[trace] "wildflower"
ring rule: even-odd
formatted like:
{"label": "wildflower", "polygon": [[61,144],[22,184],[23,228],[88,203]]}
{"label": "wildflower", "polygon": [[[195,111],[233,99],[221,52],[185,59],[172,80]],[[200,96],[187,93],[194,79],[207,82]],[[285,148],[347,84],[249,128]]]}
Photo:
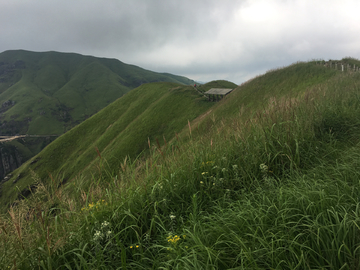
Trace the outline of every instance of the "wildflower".
{"label": "wildflower", "polygon": [[238,169],[238,166],[236,165],[234,165],[232,166],[234,170]]}
{"label": "wildflower", "polygon": [[139,248],[139,245],[136,245],[136,248]]}
{"label": "wildflower", "polygon": [[103,237],[103,235],[101,231],[96,230],[94,235],[93,238],[94,241],[101,241]]}
{"label": "wildflower", "polygon": [[171,216],[169,216],[171,220],[173,220],[177,217],[175,215],[171,214],[169,215]]}
{"label": "wildflower", "polygon": [[111,224],[109,222],[105,221],[101,224],[101,229],[103,229],[109,226]]}
{"label": "wildflower", "polygon": [[94,207],[94,205],[95,204],[91,203],[88,205],[89,209],[90,209]]}
{"label": "wildflower", "polygon": [[130,246],[130,249],[134,248],[132,247],[134,246]]}
{"label": "wildflower", "polygon": [[203,172],[200,174],[204,175],[208,173],[209,172]]}
{"label": "wildflower", "polygon": [[263,163],[264,164],[260,164],[260,170],[264,173],[268,172],[268,166],[267,165]]}
{"label": "wildflower", "polygon": [[204,182],[202,181],[200,181],[200,184],[204,184]]}
{"label": "wildflower", "polygon": [[173,244],[174,246],[180,239],[181,238],[177,235],[176,235],[172,237],[171,236],[167,237],[169,243]]}

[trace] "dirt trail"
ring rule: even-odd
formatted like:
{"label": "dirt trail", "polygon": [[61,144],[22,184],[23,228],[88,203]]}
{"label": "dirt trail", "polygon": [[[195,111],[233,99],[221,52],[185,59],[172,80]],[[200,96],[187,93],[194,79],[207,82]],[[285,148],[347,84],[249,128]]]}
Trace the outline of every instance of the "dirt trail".
{"label": "dirt trail", "polygon": [[12,141],[13,140],[20,138],[26,137],[26,135],[20,135],[16,136],[0,136],[0,142]]}
{"label": "dirt trail", "polygon": [[57,137],[60,135],[16,135],[14,136],[0,136],[0,142],[5,142],[15,140],[20,138],[31,137]]}

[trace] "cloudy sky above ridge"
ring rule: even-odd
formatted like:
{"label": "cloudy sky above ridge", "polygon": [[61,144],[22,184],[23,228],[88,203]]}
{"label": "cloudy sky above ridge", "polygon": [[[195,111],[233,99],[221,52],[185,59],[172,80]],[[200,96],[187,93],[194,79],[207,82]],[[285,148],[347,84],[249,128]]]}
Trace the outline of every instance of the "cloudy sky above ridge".
{"label": "cloudy sky above ridge", "polygon": [[201,81],[225,79],[239,84],[270,69],[288,65],[297,61],[307,61],[313,59],[340,59],[347,56],[360,58],[360,1],[356,0],[166,0],[6,0],[0,0],[0,53],[6,50],[21,49],[36,51],[49,51],[72,52],[100,57],[115,58],[153,71],[177,74]]}

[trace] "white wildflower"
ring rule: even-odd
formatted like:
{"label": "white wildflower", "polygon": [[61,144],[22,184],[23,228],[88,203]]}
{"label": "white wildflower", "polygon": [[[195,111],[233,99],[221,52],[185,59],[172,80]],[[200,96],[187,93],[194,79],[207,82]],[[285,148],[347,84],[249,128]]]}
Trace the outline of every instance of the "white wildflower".
{"label": "white wildflower", "polygon": [[96,231],[93,238],[94,241],[101,241],[103,237],[103,235],[101,231],[96,230]]}
{"label": "white wildflower", "polygon": [[103,229],[107,228],[110,224],[109,222],[105,221],[101,224],[101,229]]}
{"label": "white wildflower", "polygon": [[263,163],[264,164],[260,164],[260,170],[264,173],[268,172],[268,166],[267,165]]}

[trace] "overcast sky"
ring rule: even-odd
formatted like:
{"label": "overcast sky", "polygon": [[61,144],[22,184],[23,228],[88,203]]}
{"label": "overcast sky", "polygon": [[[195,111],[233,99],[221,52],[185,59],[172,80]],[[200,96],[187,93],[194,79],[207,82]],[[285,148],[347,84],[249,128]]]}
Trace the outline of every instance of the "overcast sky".
{"label": "overcast sky", "polygon": [[204,81],[223,79],[239,84],[270,69],[288,65],[297,61],[307,61],[313,59],[340,59],[347,56],[360,58],[360,0],[355,0],[0,0],[0,53],[6,50],[21,49],[36,51],[49,51],[72,52],[100,57],[115,58],[129,64],[134,64],[153,71],[183,75],[195,80]]}

